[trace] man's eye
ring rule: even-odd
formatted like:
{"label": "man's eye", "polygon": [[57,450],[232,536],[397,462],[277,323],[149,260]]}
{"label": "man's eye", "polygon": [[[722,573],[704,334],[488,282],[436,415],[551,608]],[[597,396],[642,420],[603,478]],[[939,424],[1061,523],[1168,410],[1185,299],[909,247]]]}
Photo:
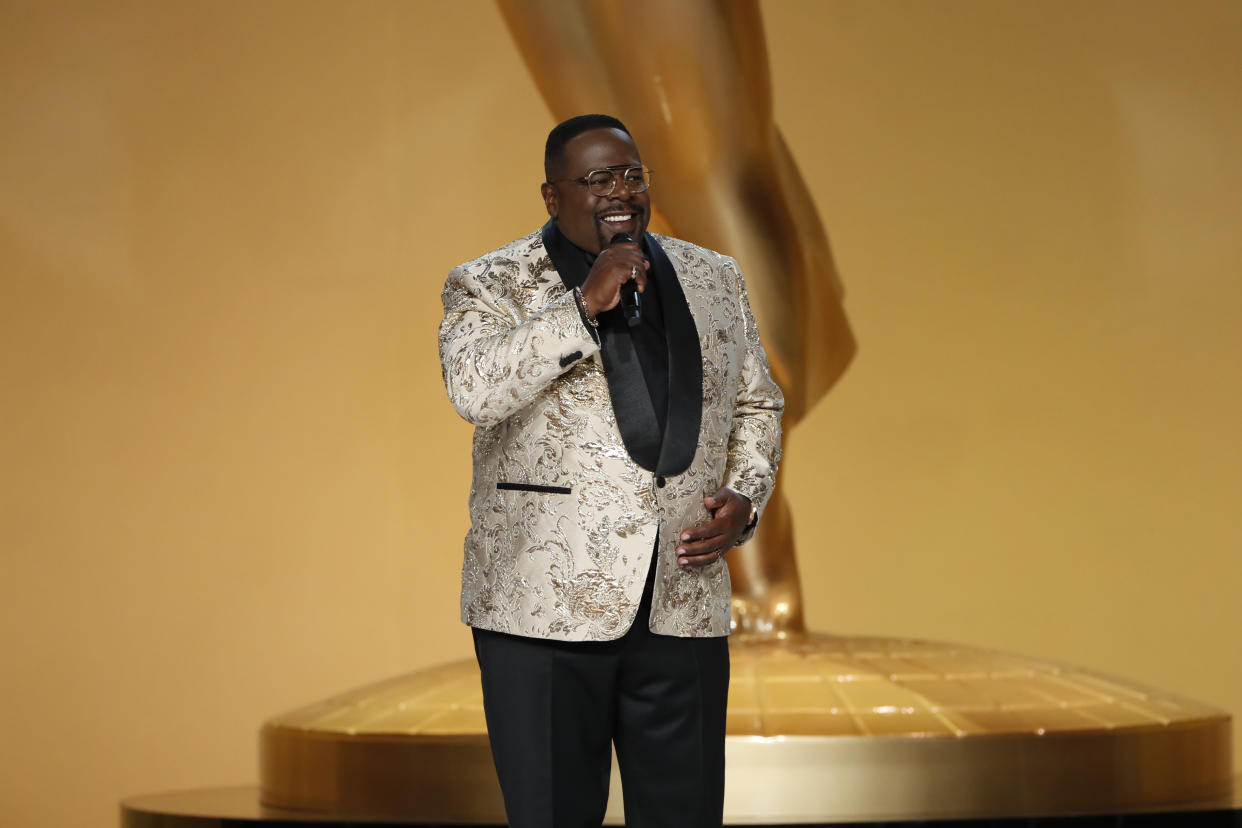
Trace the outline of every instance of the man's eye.
{"label": "man's eye", "polygon": [[625,180],[627,184],[639,184],[643,182],[644,178],[641,172],[628,172],[625,176]]}
{"label": "man's eye", "polygon": [[592,174],[588,178],[588,185],[592,187],[598,187],[605,188],[609,186],[613,180],[613,175],[609,172],[600,172]]}

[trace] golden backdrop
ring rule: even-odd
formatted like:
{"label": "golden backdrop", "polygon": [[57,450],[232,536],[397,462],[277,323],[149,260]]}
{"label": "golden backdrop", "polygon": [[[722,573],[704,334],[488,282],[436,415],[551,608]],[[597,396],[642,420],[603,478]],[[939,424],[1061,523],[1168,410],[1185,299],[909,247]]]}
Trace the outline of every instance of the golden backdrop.
{"label": "golden backdrop", "polygon": [[[115,825],[117,799],[133,792],[254,781],[256,728],[268,715],[386,676],[469,654],[469,635],[457,622],[457,568],[467,512],[469,426],[456,419],[442,391],[434,344],[441,282],[449,267],[538,226],[541,145],[551,120],[492,2],[53,2],[0,2],[0,418],[3,668],[0,690],[0,820],[26,826]],[[764,4],[777,118],[829,229],[861,351],[843,380],[789,438],[786,467],[811,629],[952,639],[1091,666],[1242,712],[1241,614],[1242,324],[1242,7],[1235,2],[775,0]]]}

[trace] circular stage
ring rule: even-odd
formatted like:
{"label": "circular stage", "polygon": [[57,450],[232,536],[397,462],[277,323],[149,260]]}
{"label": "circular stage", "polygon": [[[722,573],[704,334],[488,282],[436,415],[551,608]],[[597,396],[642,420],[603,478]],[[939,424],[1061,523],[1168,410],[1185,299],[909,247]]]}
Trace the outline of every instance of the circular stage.
{"label": "circular stage", "polygon": [[[261,806],[256,785],[178,791],[130,797],[121,803],[121,828],[240,828],[244,826],[270,826],[274,828],[377,828],[457,828],[457,824],[433,823],[408,818],[319,814]],[[885,828],[1102,828],[1168,828],[1242,828],[1242,804],[1236,794],[1230,802],[1135,812],[993,819],[884,821]],[[832,820],[804,825],[800,828],[874,828],[875,822],[846,822]]]}
{"label": "circular stage", "polygon": [[[960,645],[915,640],[792,633],[780,638],[733,636],[727,748],[726,823],[730,825],[820,824],[829,822],[1102,813],[1224,802],[1231,798],[1231,721],[1226,712],[1151,688],[1064,665]],[[471,659],[430,668],[345,693],[274,718],[261,732],[261,799],[265,806],[316,814],[364,814],[426,822],[504,824],[504,813],[486,738],[477,666]],[[608,823],[622,824],[618,780],[614,771]]]}

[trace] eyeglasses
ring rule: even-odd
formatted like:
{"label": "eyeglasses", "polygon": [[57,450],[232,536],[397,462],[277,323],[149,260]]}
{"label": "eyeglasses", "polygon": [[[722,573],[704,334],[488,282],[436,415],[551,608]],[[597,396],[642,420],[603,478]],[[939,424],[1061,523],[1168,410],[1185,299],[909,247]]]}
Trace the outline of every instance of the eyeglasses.
{"label": "eyeglasses", "polygon": [[560,179],[556,181],[571,181],[582,184],[595,196],[604,197],[612,194],[616,188],[618,181],[623,182],[626,189],[630,194],[638,194],[647,190],[651,182],[651,171],[644,166],[622,166],[593,170],[581,178]]}

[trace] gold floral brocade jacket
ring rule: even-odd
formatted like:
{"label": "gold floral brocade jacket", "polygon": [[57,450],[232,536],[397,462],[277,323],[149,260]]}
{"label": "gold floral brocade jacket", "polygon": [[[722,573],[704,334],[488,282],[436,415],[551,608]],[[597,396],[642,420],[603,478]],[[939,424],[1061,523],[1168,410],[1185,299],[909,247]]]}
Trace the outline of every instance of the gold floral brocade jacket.
{"label": "gold floral brocade jacket", "polygon": [[701,419],[692,461],[683,473],[661,476],[636,464],[624,445],[596,340],[554,266],[539,231],[450,271],[443,292],[444,317],[439,332],[439,349],[447,392],[458,414],[474,425],[473,480],[469,498],[471,525],[465,539],[461,599],[462,621],[472,626],[511,634],[574,641],[616,639],[628,630],[636,615],[653,552],[658,555],[649,628],[659,634],[699,637],[726,636],[730,629],[730,579],[725,561],[686,571],[675,564],[678,532],[710,519],[702,500],[723,484],[748,497],[762,511],[773,489],[780,448],[783,395],[771,377],[738,265],[730,258],[684,241],[650,234],[670,260],[696,328],[702,363]]}

